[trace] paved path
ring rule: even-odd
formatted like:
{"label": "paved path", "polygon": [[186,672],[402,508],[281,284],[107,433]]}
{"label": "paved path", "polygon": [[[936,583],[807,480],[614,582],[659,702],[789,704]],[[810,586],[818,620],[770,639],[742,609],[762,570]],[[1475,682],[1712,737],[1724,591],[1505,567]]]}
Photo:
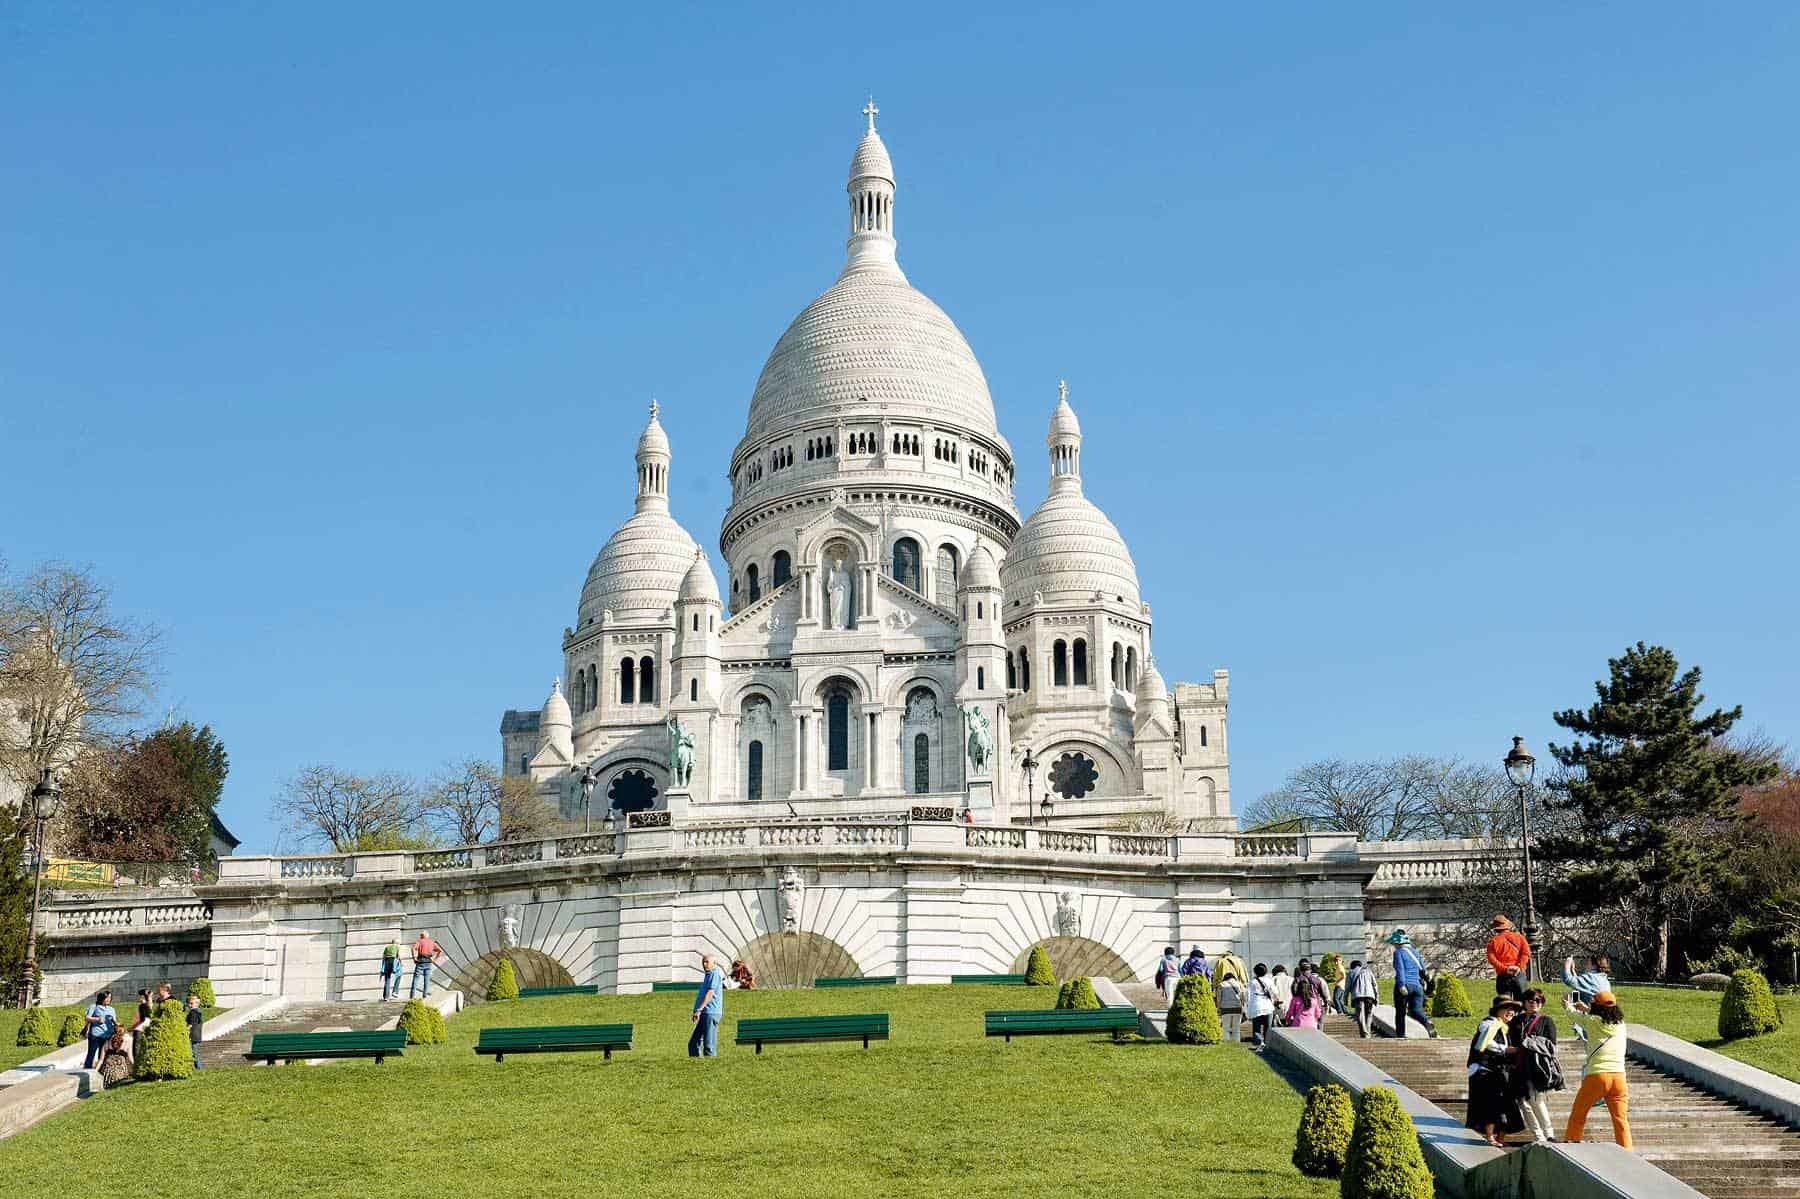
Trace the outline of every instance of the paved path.
{"label": "paved path", "polygon": [[207,1069],[253,1065],[242,1056],[249,1050],[252,1037],[259,1033],[310,1032],[322,1028],[345,1029],[357,1031],[375,1030],[397,1019],[404,1006],[404,1002],[338,1002],[309,1001],[291,1003],[272,1016],[254,1021],[203,1045],[202,1053]]}

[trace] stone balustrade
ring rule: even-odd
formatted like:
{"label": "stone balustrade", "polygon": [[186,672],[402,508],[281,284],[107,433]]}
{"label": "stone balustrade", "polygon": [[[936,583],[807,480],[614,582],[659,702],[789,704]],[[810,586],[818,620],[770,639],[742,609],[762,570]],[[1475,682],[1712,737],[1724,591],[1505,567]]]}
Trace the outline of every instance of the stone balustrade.
{"label": "stone balustrade", "polygon": [[1437,890],[1476,877],[1497,858],[1511,852],[1507,847],[1483,839],[1444,839],[1400,842],[1361,842],[1356,845],[1357,856],[1362,862],[1375,865],[1375,873],[1369,885],[1371,891],[1418,889]]}
{"label": "stone balustrade", "polygon": [[204,928],[212,919],[211,907],[188,893],[174,896],[108,897],[102,902],[63,898],[46,903],[40,914],[40,931],[50,934],[138,930],[170,930]]}

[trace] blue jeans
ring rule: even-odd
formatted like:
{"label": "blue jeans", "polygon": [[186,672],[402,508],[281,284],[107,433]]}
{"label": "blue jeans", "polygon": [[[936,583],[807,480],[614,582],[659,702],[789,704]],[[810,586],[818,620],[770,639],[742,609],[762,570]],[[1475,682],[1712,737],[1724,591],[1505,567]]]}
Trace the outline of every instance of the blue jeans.
{"label": "blue jeans", "polygon": [[1395,1035],[1403,1039],[1406,1035],[1406,1022],[1409,1014],[1430,1031],[1432,1024],[1425,1010],[1423,989],[1419,987],[1404,987],[1396,982],[1393,993],[1395,1016]]}
{"label": "blue jeans", "polygon": [[690,1057],[706,1056],[717,1057],[718,1017],[703,1009],[699,1014],[688,1043],[688,1053]]}
{"label": "blue jeans", "polygon": [[385,963],[382,972],[382,1001],[397,997],[401,975],[399,964],[397,960],[392,963],[392,970]]}
{"label": "blue jeans", "polygon": [[197,1041],[191,1043],[192,1054],[195,1068],[199,1069],[203,1068],[203,1064],[200,1051],[201,1043]]}
{"label": "blue jeans", "polygon": [[104,1058],[105,1049],[110,1039],[110,1036],[88,1036],[84,1069],[95,1069]]}
{"label": "blue jeans", "polygon": [[409,990],[409,997],[419,996],[422,983],[424,997],[429,996],[431,974],[433,963],[426,961],[415,963]]}

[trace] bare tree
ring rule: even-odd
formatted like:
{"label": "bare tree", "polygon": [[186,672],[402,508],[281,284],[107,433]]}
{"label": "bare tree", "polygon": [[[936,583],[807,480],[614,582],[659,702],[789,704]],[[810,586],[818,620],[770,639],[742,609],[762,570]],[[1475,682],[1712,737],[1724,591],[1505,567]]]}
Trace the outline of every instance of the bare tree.
{"label": "bare tree", "polygon": [[289,780],[274,805],[287,827],[302,843],[321,845],[336,853],[416,847],[430,842],[422,836],[418,787],[408,776],[391,772],[362,777],[327,764],[306,767]]}
{"label": "bare tree", "polygon": [[565,823],[552,805],[538,795],[531,778],[515,775],[503,777],[497,837],[502,840],[522,840],[545,836],[562,830]]}
{"label": "bare tree", "polygon": [[501,776],[493,765],[476,757],[448,766],[431,780],[421,802],[421,814],[428,825],[442,837],[455,845],[473,845],[489,840],[495,835],[500,825],[504,798]]}
{"label": "bare tree", "polygon": [[86,569],[49,562],[21,579],[0,586],[0,770],[23,788],[33,784],[43,769],[65,769],[84,748],[113,743],[131,718],[139,715],[152,693],[160,652],[160,635],[152,628],[127,621],[113,613],[110,591]]}
{"label": "bare tree", "polygon": [[1356,834],[1360,840],[1403,840],[1436,837],[1476,837],[1506,826],[1517,814],[1508,815],[1506,782],[1501,771],[1448,759],[1413,755],[1390,759],[1358,762],[1330,759],[1303,765],[1289,774],[1282,787],[1255,800],[1243,814],[1245,827],[1301,822]]}

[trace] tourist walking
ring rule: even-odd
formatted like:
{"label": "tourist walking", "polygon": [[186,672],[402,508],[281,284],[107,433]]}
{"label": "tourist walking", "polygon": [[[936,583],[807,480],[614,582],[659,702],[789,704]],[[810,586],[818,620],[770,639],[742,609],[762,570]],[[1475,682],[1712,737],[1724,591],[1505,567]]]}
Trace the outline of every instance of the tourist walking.
{"label": "tourist walking", "polygon": [[1491,917],[1490,926],[1493,934],[1487,943],[1486,950],[1487,959],[1496,976],[1496,994],[1518,997],[1524,992],[1532,950],[1528,942],[1515,928],[1509,917],[1502,913]]}
{"label": "tourist walking", "polygon": [[384,948],[380,966],[380,973],[382,981],[382,1002],[397,999],[402,972],[401,961],[401,951],[397,937],[393,937]]}
{"label": "tourist walking", "polygon": [[1278,963],[1272,967],[1267,980],[1274,995],[1276,1007],[1276,1023],[1281,1023],[1285,1018],[1285,1014],[1292,997],[1293,978],[1287,972],[1285,965]]}
{"label": "tourist walking", "polygon": [[1537,1144],[1553,1143],[1556,1139],[1547,1097],[1550,1091],[1563,1089],[1563,1079],[1557,1055],[1557,1031],[1554,1021],[1544,1013],[1546,998],[1544,990],[1532,987],[1522,996],[1523,1010],[1509,1025],[1509,1041],[1512,1047],[1512,1091],[1520,1105],[1526,1126]]}
{"label": "tourist walking", "polygon": [[1582,1138],[1588,1113],[1595,1102],[1605,1102],[1610,1116],[1616,1143],[1627,1151],[1633,1148],[1628,1119],[1628,1094],[1625,1070],[1627,1034],[1622,1010],[1614,994],[1608,989],[1595,994],[1590,1004],[1565,996],[1565,1007],[1589,1019],[1576,1021],[1576,1036],[1587,1043],[1582,1081],[1574,1100],[1564,1137],[1568,1142],[1579,1142]]}
{"label": "tourist walking", "polygon": [[88,1009],[85,1017],[86,1053],[83,1069],[94,1069],[101,1063],[107,1044],[119,1030],[116,1011],[111,1005],[112,991],[103,989],[97,995],[94,1003]]}
{"label": "tourist walking", "polygon": [[1603,955],[1596,955],[1588,959],[1588,970],[1576,971],[1574,957],[1566,957],[1563,965],[1562,982],[1573,993],[1573,998],[1579,1002],[1591,1005],[1597,994],[1611,990],[1609,957]]}
{"label": "tourist walking", "polygon": [[709,953],[701,956],[703,976],[697,992],[692,1017],[694,1028],[688,1043],[689,1057],[717,1057],[717,1029],[722,1017],[724,978],[713,956]]}
{"label": "tourist walking", "polygon": [[1312,980],[1311,976],[1302,975],[1294,978],[1292,996],[1286,1010],[1284,1023],[1289,1027],[1318,1029],[1322,1026],[1324,1011],[1322,991]]}
{"label": "tourist walking", "polygon": [[1276,997],[1271,983],[1268,967],[1262,963],[1257,963],[1253,969],[1253,975],[1249,982],[1245,1010],[1251,1022],[1253,1048],[1260,1051],[1264,1046],[1271,1020],[1277,1009]]}
{"label": "tourist walking", "polygon": [[1435,1026],[1426,1013],[1424,1005],[1426,967],[1404,929],[1397,928],[1386,941],[1393,947],[1395,1035],[1404,1039],[1406,1032],[1406,1023],[1409,1015],[1425,1027],[1430,1038],[1437,1036]]}
{"label": "tourist walking", "polygon": [[1157,968],[1155,976],[1156,985],[1162,990],[1166,1005],[1172,1007],[1174,994],[1180,975],[1180,961],[1176,955],[1175,946],[1166,946]]}
{"label": "tourist walking", "polygon": [[201,1056],[201,1045],[203,1038],[203,1025],[204,1019],[198,995],[190,994],[187,998],[186,1024],[195,1068],[199,1069],[203,1067]]}
{"label": "tourist walking", "polygon": [[1471,1040],[1467,1056],[1468,1090],[1465,1126],[1481,1133],[1496,1148],[1505,1148],[1504,1135],[1524,1130],[1525,1122],[1515,1098],[1509,1075],[1510,1064],[1508,1026],[1522,1008],[1517,1000],[1509,996],[1496,996],[1487,1017],[1480,1022]]}
{"label": "tourist walking", "polygon": [[412,947],[414,967],[409,988],[409,997],[429,997],[432,970],[442,958],[442,946],[422,930]]}
{"label": "tourist walking", "polygon": [[1360,1037],[1366,1038],[1371,1035],[1372,1014],[1379,996],[1377,977],[1372,963],[1366,964],[1354,960],[1345,984],[1350,999],[1352,1016],[1356,1023]]}
{"label": "tourist walking", "polygon": [[1203,950],[1197,946],[1192,946],[1186,959],[1181,963],[1180,974],[1184,977],[1197,975],[1211,981],[1213,970]]}
{"label": "tourist walking", "polygon": [[1303,959],[1297,968],[1296,985],[1301,978],[1310,982],[1323,1010],[1332,991],[1310,960]]}
{"label": "tourist walking", "polygon": [[1221,966],[1217,989],[1217,1005],[1221,1021],[1223,1037],[1226,1043],[1235,1043],[1241,1040],[1241,1026],[1246,1000],[1246,989],[1242,980],[1228,967]]}

